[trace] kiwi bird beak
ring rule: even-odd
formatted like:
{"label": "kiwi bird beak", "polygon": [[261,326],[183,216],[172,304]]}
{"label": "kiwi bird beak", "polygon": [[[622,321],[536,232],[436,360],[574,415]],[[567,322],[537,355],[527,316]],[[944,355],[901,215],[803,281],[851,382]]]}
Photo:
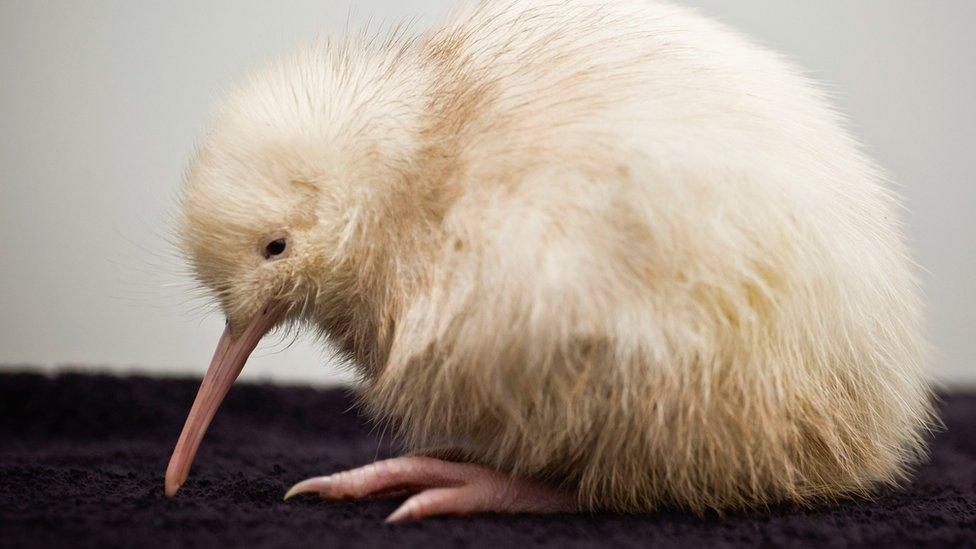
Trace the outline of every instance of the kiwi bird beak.
{"label": "kiwi bird beak", "polygon": [[219,406],[243,368],[249,356],[263,336],[274,327],[283,316],[286,308],[283,304],[268,305],[250,321],[244,331],[235,336],[229,321],[218,344],[211,362],[198,391],[168,465],[165,477],[165,492],[167,496],[173,497],[185,481],[200,443]]}

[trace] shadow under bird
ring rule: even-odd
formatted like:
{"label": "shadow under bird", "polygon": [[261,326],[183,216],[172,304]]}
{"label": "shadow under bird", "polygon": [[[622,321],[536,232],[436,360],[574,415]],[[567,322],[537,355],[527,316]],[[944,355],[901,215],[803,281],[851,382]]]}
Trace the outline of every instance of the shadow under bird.
{"label": "shadow under bird", "polygon": [[924,454],[924,436],[932,417],[916,286],[897,220],[898,201],[822,94],[788,62],[689,9],[655,1],[515,0],[466,6],[442,25],[411,37],[407,31],[318,42],[255,73],[220,103],[188,173],[182,199],[181,244],[200,283],[211,291],[228,321],[168,466],[164,490],[172,497],[184,482],[206,428],[255,345],[272,328],[308,325],[338,348],[359,374],[361,404],[372,417],[392,428],[411,454],[296,484],[286,495],[314,491],[326,499],[409,496],[388,521],[480,512],[646,511],[675,506],[699,512],[759,506],[779,501],[813,504],[866,494],[901,481]]}

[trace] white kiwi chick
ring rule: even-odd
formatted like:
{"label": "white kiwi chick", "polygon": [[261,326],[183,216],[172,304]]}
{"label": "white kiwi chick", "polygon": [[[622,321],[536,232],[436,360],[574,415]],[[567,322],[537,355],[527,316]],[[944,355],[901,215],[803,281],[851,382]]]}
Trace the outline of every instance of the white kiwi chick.
{"label": "white kiwi chick", "polygon": [[897,220],[899,203],[826,100],[791,64],[691,10],[654,1],[518,0],[482,4],[460,10],[450,22],[412,37],[397,31],[388,39],[353,38],[313,45],[256,73],[222,101],[188,173],[182,204],[181,243],[199,281],[215,295],[228,323],[169,464],[165,491],[172,496],[184,482],[207,425],[257,342],[274,327],[307,324],[339,348],[361,375],[361,400],[369,415],[393,428],[411,454],[343,473],[301,481],[287,495],[313,491],[328,499],[408,495],[389,521],[483,512],[650,511],[664,507],[723,511],[784,501],[811,504],[864,495],[903,480],[924,453],[924,437],[932,418],[916,283]]}

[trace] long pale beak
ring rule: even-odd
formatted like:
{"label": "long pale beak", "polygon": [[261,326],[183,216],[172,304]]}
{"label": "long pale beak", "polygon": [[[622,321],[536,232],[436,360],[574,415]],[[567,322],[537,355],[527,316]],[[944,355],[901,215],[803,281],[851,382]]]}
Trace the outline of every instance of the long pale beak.
{"label": "long pale beak", "polygon": [[232,333],[231,325],[228,323],[220,339],[209,367],[198,391],[168,465],[165,478],[165,492],[167,496],[173,497],[185,481],[200,443],[211,421],[230,388],[242,370],[249,356],[263,336],[279,322],[285,312],[286,306],[279,304],[267,307],[254,317],[243,332],[236,338]]}

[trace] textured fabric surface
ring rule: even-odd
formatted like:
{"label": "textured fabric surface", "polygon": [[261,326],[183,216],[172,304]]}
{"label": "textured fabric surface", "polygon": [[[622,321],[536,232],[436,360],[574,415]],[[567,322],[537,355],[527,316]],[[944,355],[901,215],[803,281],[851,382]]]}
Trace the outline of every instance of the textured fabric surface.
{"label": "textured fabric surface", "polygon": [[309,495],[286,502],[280,499],[287,486],[306,477],[356,466],[397,452],[358,416],[347,391],[242,384],[234,387],[204,440],[188,481],[175,500],[162,495],[163,474],[171,450],[197,387],[197,381],[74,375],[47,378],[31,374],[0,374],[0,546],[292,546],[536,546],[741,546],[745,545],[818,546],[976,546],[976,394],[943,395],[942,414],[947,429],[933,438],[931,459],[904,490],[881,493],[874,501],[853,501],[814,510],[788,506],[722,517],[665,512],[642,516],[613,515],[487,516],[436,519],[394,527],[381,522],[398,505],[396,501],[324,503]]}

